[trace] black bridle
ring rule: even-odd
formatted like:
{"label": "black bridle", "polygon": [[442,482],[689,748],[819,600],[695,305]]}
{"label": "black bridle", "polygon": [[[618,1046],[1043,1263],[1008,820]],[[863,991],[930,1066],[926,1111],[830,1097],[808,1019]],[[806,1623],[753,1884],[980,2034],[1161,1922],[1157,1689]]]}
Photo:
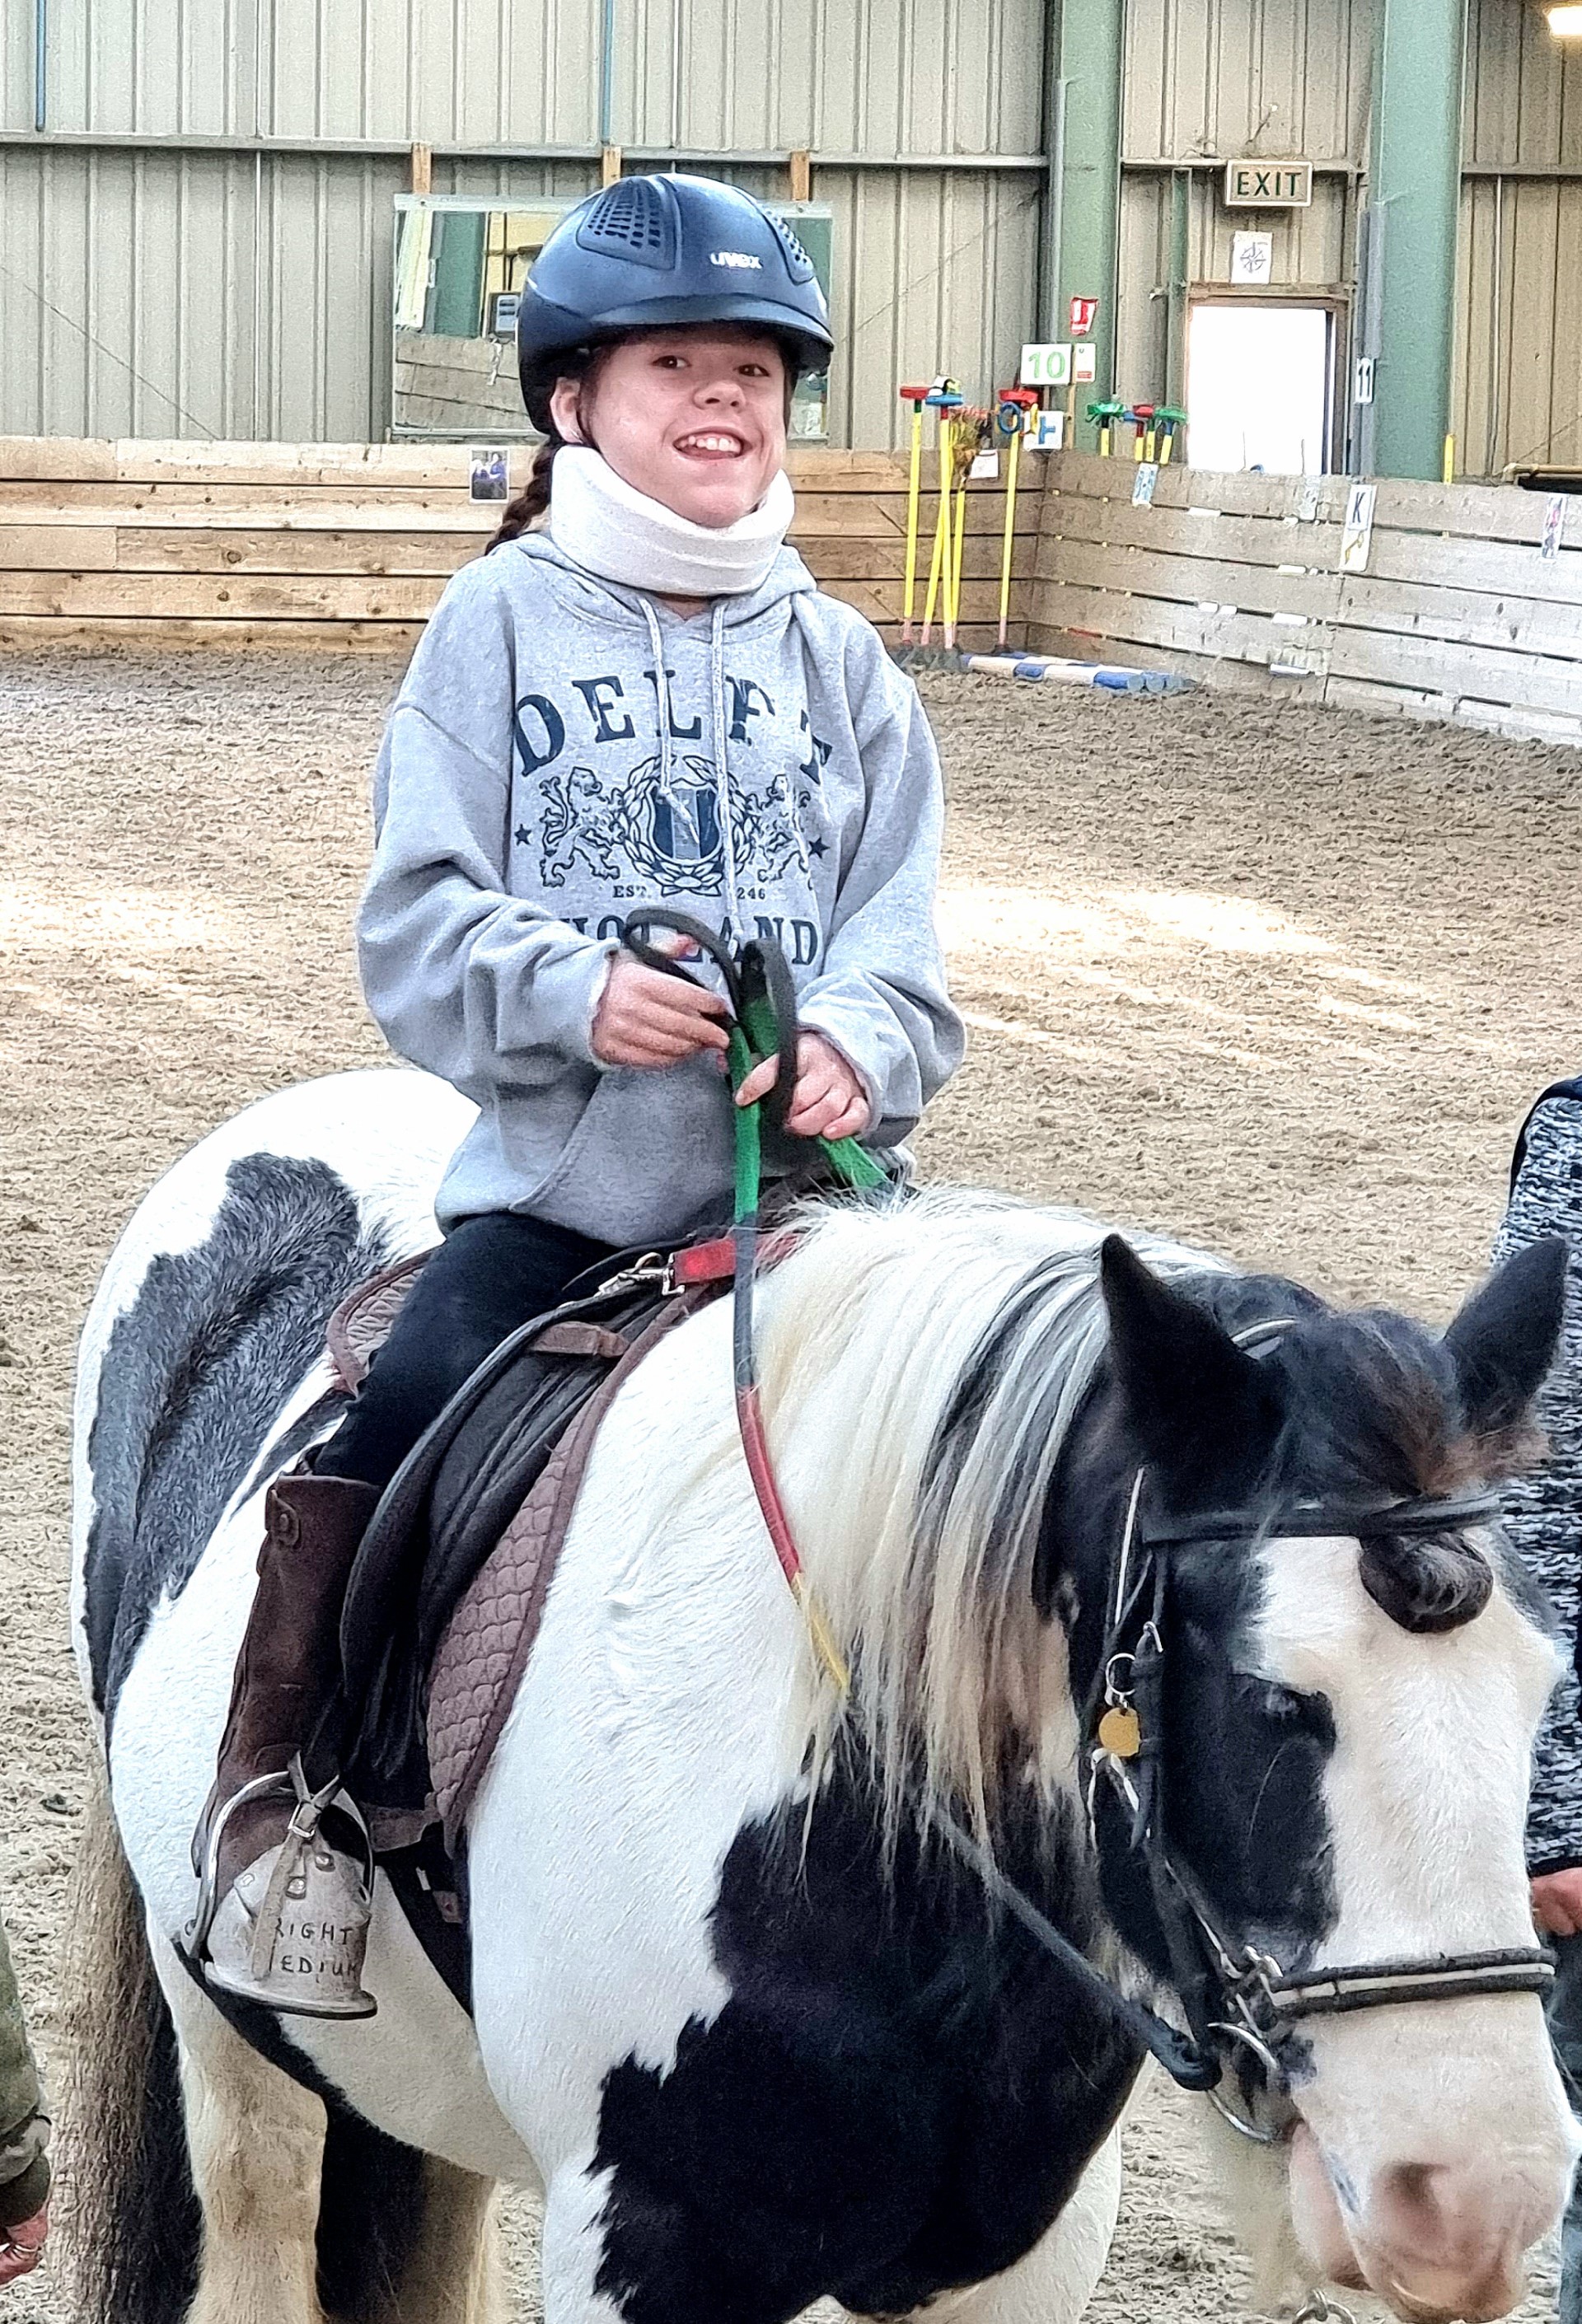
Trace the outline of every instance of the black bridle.
{"label": "black bridle", "polygon": [[[1513,1992],[1543,1994],[1555,1975],[1550,1955],[1536,1946],[1284,1969],[1276,1958],[1224,1934],[1215,1908],[1163,1838],[1159,1792],[1166,1664],[1169,1552],[1182,1545],[1281,1538],[1420,1536],[1456,1532],[1498,1520],[1498,1495],[1420,1496],[1364,1508],[1337,1503],[1302,1503],[1265,1512],[1223,1510],[1174,1524],[1143,1515],[1144,1471],[1133,1482],[1112,1594],[1110,1618],[1088,1720],[1089,1815],[1101,1780],[1115,1793],[1130,1820],[1130,1844],[1142,1859],[1189,2034],[1154,2053],[1185,2086],[1207,2089],[1222,2114],[1247,2136],[1271,2144],[1281,2134],[1239,2113],[1215,2089],[1233,2058],[1253,2067],[1273,2096],[1290,2092],[1287,2044],[1301,2021],[1392,2005]],[[1117,1710],[1135,1721],[1117,1751],[1100,1739],[1106,1714]]]}
{"label": "black bridle", "polygon": [[[1170,1552],[1195,1543],[1250,1544],[1267,1538],[1424,1536],[1494,1523],[1501,1513],[1498,1495],[1419,1496],[1368,1506],[1306,1502],[1265,1510],[1222,1509],[1178,1523],[1152,1518],[1144,1510],[1146,1471],[1135,1474],[1111,1584],[1106,1635],[1083,1725],[1087,1814],[1096,1846],[1096,1795],[1102,1782],[1129,1819],[1129,1845],[1142,1861],[1169,1960],[1169,1977],[1188,2022],[1184,2030],[1124,1994],[999,1872],[991,1855],[941,1810],[930,1818],[936,1831],[1041,1946],[1061,1960],[1096,2001],[1186,2089],[1206,2093],[1232,2126],[1259,2144],[1277,2144],[1289,2123],[1262,2124],[1225,2099],[1218,2087],[1233,2064],[1277,2099],[1290,2097],[1291,2037],[1304,2020],[1395,2005],[1506,1993],[1545,1994],[1555,1976],[1549,1953],[1535,1946],[1285,1969],[1274,1957],[1224,1933],[1215,1907],[1163,1837],[1160,1792],[1164,1738],[1163,1689],[1169,1646]],[[1244,1346],[1270,1342],[1291,1327],[1280,1321],[1235,1335]]]}

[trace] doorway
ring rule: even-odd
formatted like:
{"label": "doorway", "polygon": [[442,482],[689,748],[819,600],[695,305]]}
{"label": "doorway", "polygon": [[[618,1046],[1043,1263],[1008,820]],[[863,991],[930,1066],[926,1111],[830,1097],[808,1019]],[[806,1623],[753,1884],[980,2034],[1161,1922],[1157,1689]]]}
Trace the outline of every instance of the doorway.
{"label": "doorway", "polygon": [[1335,316],[1330,307],[1289,300],[1238,300],[1193,302],[1189,312],[1186,396],[1189,422],[1188,456],[1194,466],[1219,470],[1260,469],[1269,473],[1318,474],[1328,471],[1333,407]]}

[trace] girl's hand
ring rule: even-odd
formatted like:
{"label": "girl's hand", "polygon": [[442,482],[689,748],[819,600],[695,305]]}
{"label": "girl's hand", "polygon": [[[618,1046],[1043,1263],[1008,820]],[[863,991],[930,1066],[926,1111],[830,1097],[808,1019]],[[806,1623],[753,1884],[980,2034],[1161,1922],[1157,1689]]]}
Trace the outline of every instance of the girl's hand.
{"label": "girl's hand", "polygon": [[[700,1051],[726,1052],[728,1041],[721,1020],[727,1006],[720,997],[686,981],[648,967],[628,953],[615,954],[593,1022],[590,1045],[596,1056],[606,1065],[652,1069],[668,1067]],[[655,948],[680,959],[696,949],[682,936],[664,938]]]}
{"label": "girl's hand", "polygon": [[48,2229],[48,2203],[32,2217],[7,2230],[0,2230],[0,2285],[10,2282],[32,2272],[39,2264]]}
{"label": "girl's hand", "polygon": [[[869,1126],[871,1108],[864,1085],[853,1067],[832,1043],[817,1032],[803,1032],[799,1040],[797,1079],[785,1125],[790,1132],[804,1138],[824,1137],[833,1140],[858,1134]],[[771,1057],[763,1061],[745,1079],[737,1093],[738,1105],[749,1104],[767,1094],[775,1084],[779,1061]]]}

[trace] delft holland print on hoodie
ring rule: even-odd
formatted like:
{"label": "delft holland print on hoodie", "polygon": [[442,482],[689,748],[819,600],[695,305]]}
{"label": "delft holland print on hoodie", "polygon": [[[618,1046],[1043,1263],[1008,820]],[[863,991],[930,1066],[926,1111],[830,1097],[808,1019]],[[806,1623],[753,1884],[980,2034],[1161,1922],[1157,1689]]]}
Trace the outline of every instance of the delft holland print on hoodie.
{"label": "delft holland print on hoodie", "polygon": [[592,1019],[624,916],[646,902],[685,910],[734,936],[772,936],[792,963],[803,1026],[825,1033],[856,1068],[876,1109],[872,1143],[901,1140],[961,1057],[962,1030],[948,999],[932,916],[942,810],[937,755],[913,687],[860,616],[819,594],[799,556],[782,548],[761,588],[681,622],[641,594],[597,579],[534,532],[462,568],[428,625],[399,696],[375,776],[376,853],[357,927],[368,1003],[396,1052],[460,1087],[481,1109],[440,1189],[439,1222],[513,1207],[616,1244],[673,1241],[718,1217],[731,1181],[731,1111],[717,1064],[700,1056],[662,1072],[603,1067],[590,1047]]}

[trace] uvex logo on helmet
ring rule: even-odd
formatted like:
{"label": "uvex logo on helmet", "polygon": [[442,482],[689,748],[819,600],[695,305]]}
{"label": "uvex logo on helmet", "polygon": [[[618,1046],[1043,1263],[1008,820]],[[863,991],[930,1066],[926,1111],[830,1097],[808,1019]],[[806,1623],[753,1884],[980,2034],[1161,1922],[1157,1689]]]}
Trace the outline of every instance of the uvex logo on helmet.
{"label": "uvex logo on helmet", "polygon": [[709,262],[712,266],[762,271],[763,262],[758,256],[736,251],[720,250],[710,253]]}

